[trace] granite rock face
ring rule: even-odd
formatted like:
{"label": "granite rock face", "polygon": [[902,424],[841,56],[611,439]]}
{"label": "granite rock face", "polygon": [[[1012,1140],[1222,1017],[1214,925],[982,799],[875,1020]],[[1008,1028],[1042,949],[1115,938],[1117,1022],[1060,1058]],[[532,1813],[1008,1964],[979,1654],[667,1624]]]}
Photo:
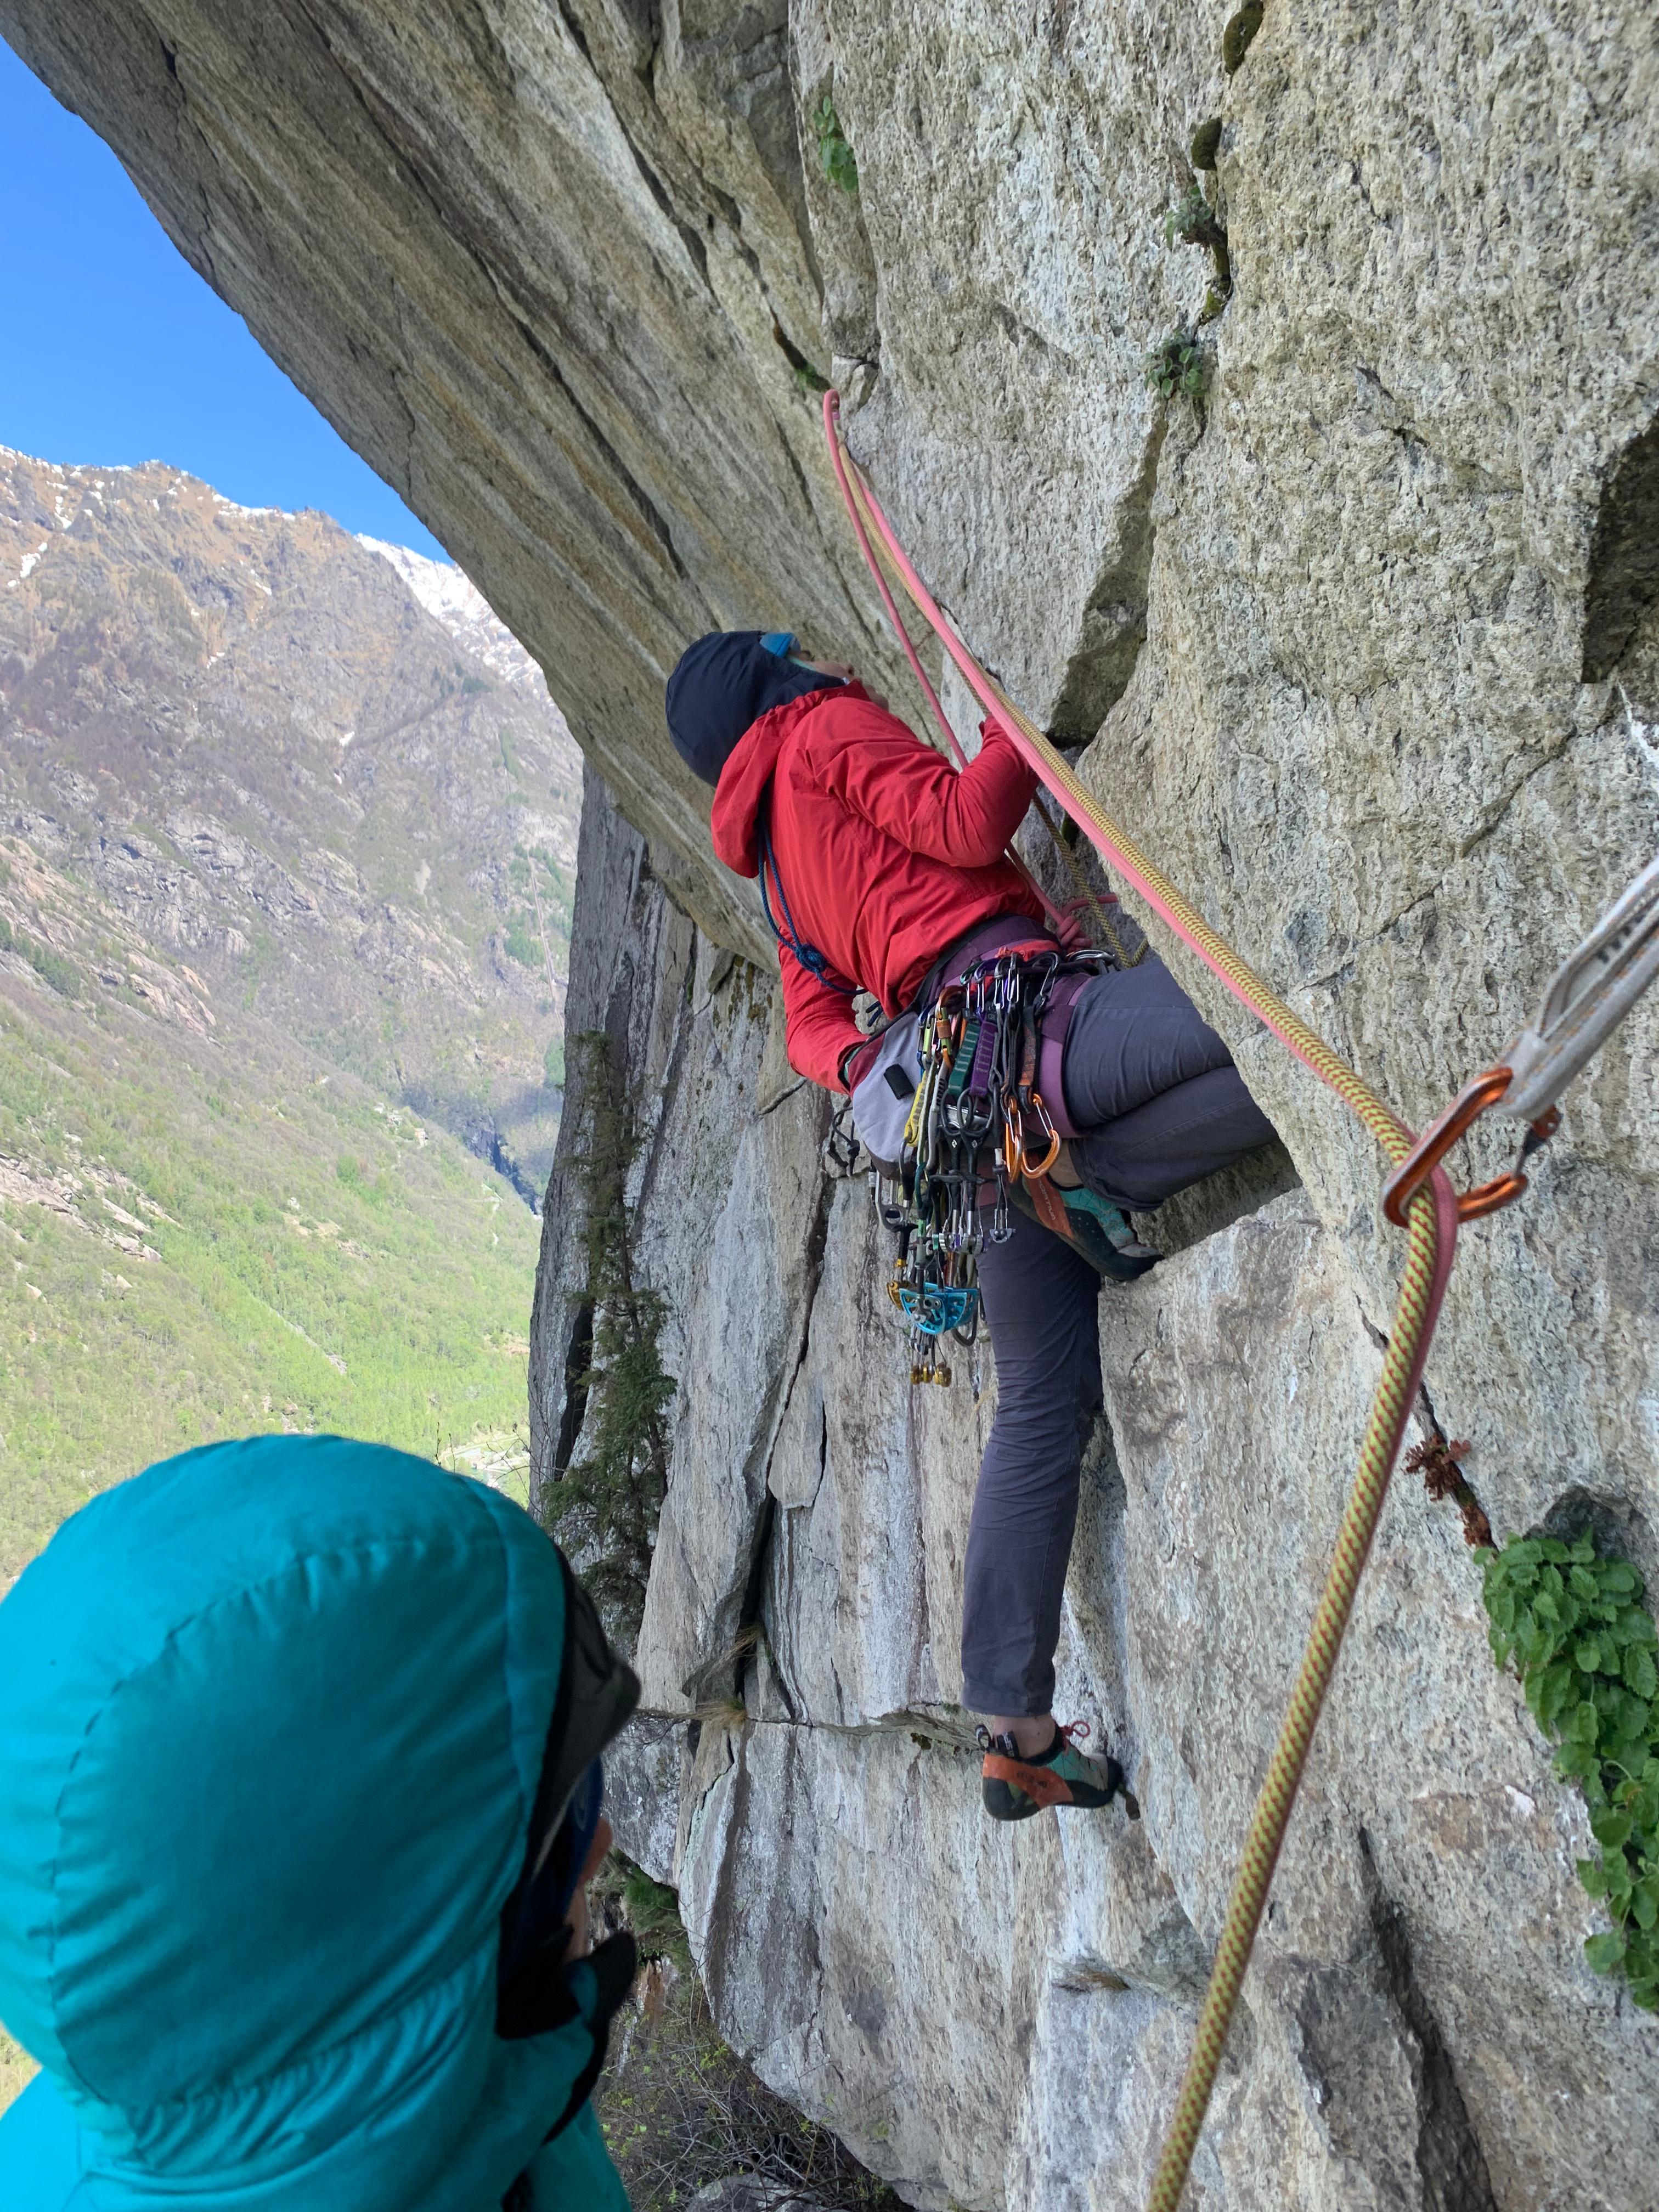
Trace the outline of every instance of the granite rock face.
{"label": "granite rock face", "polygon": [[[680,1897],[719,2020],[764,2075],[927,2207],[1132,2207],[1155,2156],[1245,1820],[1326,1559],[1398,1274],[1370,1140],[1203,975],[1170,953],[1282,1133],[1291,1167],[1171,1209],[1164,1265],[1101,1307],[1106,1394],[1068,1595],[1061,1704],[1106,1727],[1133,1771],[1145,1818],[988,1829],[957,1701],[960,1547],[995,1377],[987,1353],[945,1395],[902,1385],[866,1194],[824,1154],[827,1104],[788,1075],[752,901],[707,860],[706,803],[666,750],[658,687],[687,635],[717,623],[787,623],[891,675],[817,444],[810,372],[834,373],[878,490],[962,631],[1216,921],[1413,1125],[1496,1057],[1563,955],[1659,841],[1658,58],[1636,4],[1268,6],[1231,75],[1220,7],[591,0],[398,9],[362,0],[249,15],[224,3],[0,0],[7,35],[114,144],[188,253],[441,537],[537,656],[625,822],[589,780],[568,1021],[609,1032],[646,1128],[633,1186],[639,1266],[669,1301],[673,1462],[638,1658],[653,1712],[617,1779],[624,1841]],[[1485,1646],[1475,1571],[1447,1518],[1402,1481],[1385,1516],[1194,2175],[1205,2206],[1638,2210],[1653,2200],[1659,2031],[1583,1966],[1583,1814]],[[1600,1054],[1521,1208],[1467,1230],[1423,1415],[1474,1443],[1468,1468],[1499,1534],[1595,1510],[1650,1575],[1659,1568],[1658,998]],[[541,1501],[580,1448],[581,1307],[573,1096],[547,1206],[532,1385]],[[1210,119],[1233,289],[1202,324],[1212,257],[1167,239],[1194,127]],[[1144,358],[1173,330],[1196,343],[1203,390],[1158,398]],[[855,196],[826,175],[815,121],[827,96],[858,160]],[[1514,1133],[1490,1123],[1470,1148],[1472,1177],[1504,1162]]]}

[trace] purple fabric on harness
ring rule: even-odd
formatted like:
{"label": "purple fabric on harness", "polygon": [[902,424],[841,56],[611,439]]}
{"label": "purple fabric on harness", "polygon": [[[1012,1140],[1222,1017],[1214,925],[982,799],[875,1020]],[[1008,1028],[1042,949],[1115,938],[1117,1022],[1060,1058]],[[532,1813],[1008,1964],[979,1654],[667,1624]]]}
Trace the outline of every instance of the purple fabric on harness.
{"label": "purple fabric on harness", "polygon": [[1038,1089],[1054,1127],[1063,1139],[1073,1140],[1080,1133],[1067,1113],[1062,1073],[1065,1044],[1073,1003],[1083,988],[1094,979],[1094,969],[1061,975],[1054,984],[1041,1023],[1038,1065]]}
{"label": "purple fabric on harness", "polygon": [[986,1089],[995,1046],[996,1032],[994,1022],[988,1018],[981,1021],[966,1090],[969,1094],[982,1094]]}
{"label": "purple fabric on harness", "polygon": [[1043,933],[1039,926],[1023,916],[997,917],[965,933],[942,955],[927,977],[912,1004],[923,1008],[932,1005],[947,983],[959,979],[971,966],[1007,951],[1036,952],[1054,950],[1054,940]]}

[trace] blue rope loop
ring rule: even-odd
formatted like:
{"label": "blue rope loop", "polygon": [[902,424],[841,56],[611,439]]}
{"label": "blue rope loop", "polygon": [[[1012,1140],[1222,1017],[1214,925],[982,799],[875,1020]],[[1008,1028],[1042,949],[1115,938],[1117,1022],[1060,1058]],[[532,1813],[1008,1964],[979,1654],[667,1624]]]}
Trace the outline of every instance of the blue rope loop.
{"label": "blue rope loop", "polygon": [[[828,958],[819,949],[801,939],[795,927],[772,843],[769,825],[763,817],[761,823],[762,865],[758,873],[760,893],[767,922],[781,948],[793,955],[801,967],[825,988],[852,999],[856,994],[856,988],[831,979]],[[766,879],[769,869],[783,912],[783,926],[779,924],[768,894]]]}

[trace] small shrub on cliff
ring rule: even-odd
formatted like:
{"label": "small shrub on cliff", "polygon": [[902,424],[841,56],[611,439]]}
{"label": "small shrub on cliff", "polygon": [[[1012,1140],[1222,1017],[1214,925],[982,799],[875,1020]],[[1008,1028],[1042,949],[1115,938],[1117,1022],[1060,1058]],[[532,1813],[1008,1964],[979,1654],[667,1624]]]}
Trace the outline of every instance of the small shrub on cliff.
{"label": "small shrub on cliff", "polygon": [[527,909],[512,914],[503,936],[503,947],[509,957],[520,965],[534,970],[544,965],[541,945],[533,933],[536,917]]}
{"label": "small shrub on cliff", "polygon": [[1218,227],[1200,184],[1191,180],[1175,206],[1166,211],[1164,228],[1166,243],[1207,243],[1207,233]]}
{"label": "small shrub on cliff", "polygon": [[631,1649],[641,1616],[668,1469],[669,1445],[666,1410],[678,1386],[662,1367],[659,1339],[669,1310],[661,1294],[637,1280],[631,1247],[632,1222],[626,1200],[627,1176],[641,1141],[626,1081],[605,1032],[584,1032],[574,1042],[586,1146],[572,1161],[583,1202],[586,1277],[580,1300],[594,1316],[588,1365],[575,1384],[586,1396],[579,1444],[552,1503],[560,1519],[574,1515],[579,1552],[588,1557],[581,1577],[616,1635]]}
{"label": "small shrub on cliff", "polygon": [[822,167],[830,182],[850,195],[859,191],[859,177],[855,156],[842,127],[831,96],[826,92],[811,112],[811,121],[817,138]]}
{"label": "small shrub on cliff", "polygon": [[1172,246],[1177,243],[1202,247],[1211,254],[1215,274],[1210,297],[1199,320],[1208,320],[1231,295],[1232,281],[1227,233],[1198,181],[1192,178],[1175,206],[1165,211],[1164,228],[1165,243]]}
{"label": "small shrub on cliff", "polygon": [[1178,394],[1196,399],[1202,396],[1206,383],[1204,358],[1195,331],[1182,324],[1174,329],[1146,356],[1146,374],[1148,385],[1168,402]]}
{"label": "small shrub on cliff", "polygon": [[675,1894],[614,1852],[589,1893],[606,1927],[628,1926],[635,1936],[644,1964],[631,2007],[613,2027],[611,2060],[595,2091],[594,2111],[636,2212],[662,2212],[688,2204],[703,2186],[736,2174],[754,2177],[787,2203],[804,2196],[829,2212],[902,2212],[898,2198],[855,2160],[830,2131],[808,2119],[767,2088],[719,2036],[691,1959]]}
{"label": "small shrub on cliff", "polygon": [[0,951],[14,951],[25,958],[46,983],[61,996],[73,1000],[79,996],[82,981],[80,972],[73,962],[20,930],[15,933],[4,918],[0,916]]}
{"label": "small shrub on cliff", "polygon": [[1554,1538],[1524,1538],[1482,1553],[1491,1646],[1498,1664],[1514,1663],[1534,1718],[1557,1745],[1557,1773],[1579,1783],[1601,1856],[1578,1862],[1578,1874],[1589,1895],[1602,1901],[1614,1926],[1587,1941],[1586,1959],[1595,1971],[1626,1979],[1634,2004],[1659,2012],[1659,1632],[1642,1603],[1642,1577],[1621,1559],[1598,1556],[1589,1533],[1570,1545]]}

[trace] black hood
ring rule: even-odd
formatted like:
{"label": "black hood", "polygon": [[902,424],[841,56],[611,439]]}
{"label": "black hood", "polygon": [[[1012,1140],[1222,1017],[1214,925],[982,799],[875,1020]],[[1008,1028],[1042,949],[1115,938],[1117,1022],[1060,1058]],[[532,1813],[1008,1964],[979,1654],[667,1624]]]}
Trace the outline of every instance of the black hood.
{"label": "black hood", "polygon": [[707,634],[686,648],[667,683],[665,698],[668,731],[677,753],[702,781],[714,786],[729,756],[749,727],[766,711],[815,690],[834,687],[839,680],[788,661],[783,655],[793,641],[787,634],[733,631]]}

